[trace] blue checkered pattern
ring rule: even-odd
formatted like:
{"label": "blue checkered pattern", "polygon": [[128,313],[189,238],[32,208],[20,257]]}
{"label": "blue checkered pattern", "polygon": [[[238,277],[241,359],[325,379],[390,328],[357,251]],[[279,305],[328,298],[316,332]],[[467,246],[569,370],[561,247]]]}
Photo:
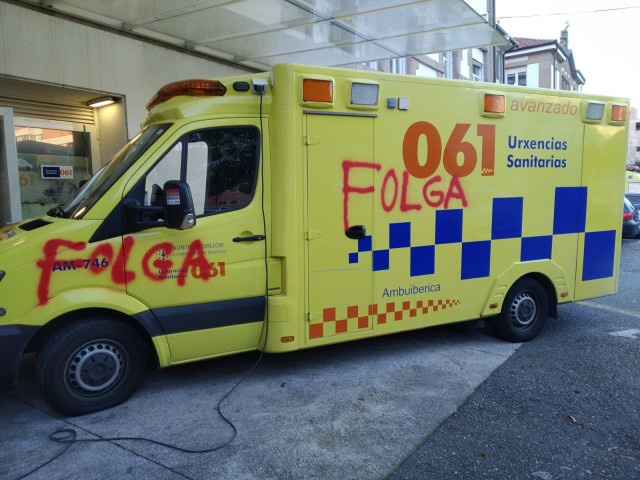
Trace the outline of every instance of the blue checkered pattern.
{"label": "blue checkered pattern", "polygon": [[551,259],[554,236],[566,234],[585,233],[582,281],[608,278],[613,275],[616,238],[616,231],[585,232],[588,187],[556,187],[555,194],[553,229],[553,235],[526,237],[522,235],[524,197],[494,198],[492,209],[491,240],[468,242],[462,240],[464,210],[460,209],[435,211],[435,245],[411,245],[411,222],[405,222],[389,224],[387,249],[373,250],[371,236],[358,240],[358,251],[349,254],[349,264],[359,263],[360,255],[371,251],[373,271],[384,271],[390,269],[390,250],[410,248],[410,262],[409,275],[413,277],[435,274],[436,249],[439,245],[450,244],[461,244],[461,280],[490,277],[492,246],[492,240],[511,239],[520,239],[520,261],[527,261]]}

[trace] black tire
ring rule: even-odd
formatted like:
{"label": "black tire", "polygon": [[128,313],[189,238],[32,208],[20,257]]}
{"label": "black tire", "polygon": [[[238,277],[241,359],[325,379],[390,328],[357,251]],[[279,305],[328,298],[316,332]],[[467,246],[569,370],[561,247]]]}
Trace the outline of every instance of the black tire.
{"label": "black tire", "polygon": [[488,322],[495,336],[511,342],[524,342],[533,339],[543,328],[549,313],[548,297],[543,285],[530,278],[524,278],[519,280],[511,287],[504,301],[501,314]]}
{"label": "black tire", "polygon": [[54,333],[44,344],[38,355],[36,370],[36,381],[43,397],[53,408],[66,415],[81,415],[109,408],[124,402],[134,393],[146,373],[148,345],[137,331],[124,323],[105,317],[93,317],[67,325]]}

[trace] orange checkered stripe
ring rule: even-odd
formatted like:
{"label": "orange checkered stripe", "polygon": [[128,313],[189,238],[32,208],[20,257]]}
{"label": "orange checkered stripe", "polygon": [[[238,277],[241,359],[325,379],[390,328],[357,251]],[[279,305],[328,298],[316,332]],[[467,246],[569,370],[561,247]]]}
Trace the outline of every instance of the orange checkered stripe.
{"label": "orange checkered stripe", "polygon": [[[413,318],[420,314],[426,314],[457,306],[462,302],[452,299],[441,299],[437,300],[418,300],[413,306],[411,301],[395,302],[389,302],[381,305],[373,304],[368,306],[367,310],[360,313],[360,306],[347,306],[346,317],[337,318],[336,307],[324,308],[322,322],[310,324],[309,338],[314,339],[361,330],[368,329],[372,326],[369,322],[374,320],[378,325],[385,324],[389,321],[403,321],[406,317]],[[348,329],[351,323],[352,328]],[[357,329],[352,327],[357,325]]]}

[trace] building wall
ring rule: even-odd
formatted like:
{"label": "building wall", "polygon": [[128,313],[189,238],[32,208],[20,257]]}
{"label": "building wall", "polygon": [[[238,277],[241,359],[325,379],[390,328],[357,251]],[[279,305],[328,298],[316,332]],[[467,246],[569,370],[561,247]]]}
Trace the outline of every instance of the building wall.
{"label": "building wall", "polygon": [[[13,123],[3,130],[0,148],[0,226],[32,216],[47,205],[40,206],[31,199],[25,201],[17,168],[18,161],[13,140],[13,125],[19,116],[42,125],[51,119],[45,115],[51,113],[56,115],[63,111],[90,110],[90,115],[82,119],[65,121],[71,128],[89,132],[91,148],[91,168],[94,172],[120,149],[126,141],[137,133],[147,112],[145,105],[161,86],[174,81],[190,78],[209,78],[246,73],[246,69],[168,47],[73,20],[56,13],[0,1],[0,111],[2,123]],[[116,97],[116,104],[91,111],[86,104],[88,100],[105,94]],[[26,100],[37,106],[38,113],[16,115],[10,107]],[[7,153],[7,142],[13,144],[13,155]],[[77,187],[78,179],[62,181]]]}
{"label": "building wall", "polygon": [[[529,49],[515,50],[506,54],[505,59],[505,84],[509,75],[527,70],[527,86],[560,90],[581,91],[581,84],[572,76],[571,65],[571,60],[561,51],[557,43],[534,48],[533,51]],[[535,74],[535,78],[531,78],[531,74]]]}
{"label": "building wall", "polygon": [[[523,71],[527,71],[527,86],[543,88],[553,88],[553,55],[549,52],[538,52],[505,59],[505,74],[516,73]],[[531,78],[532,72],[537,72],[536,78]],[[535,68],[528,67],[535,66]]]}
{"label": "building wall", "polygon": [[126,126],[129,138],[136,133],[146,113],[145,104],[163,84],[181,79],[201,77],[211,78],[242,73],[246,70],[196,56],[189,55],[150,43],[96,28],[28,8],[0,2],[0,74],[20,78],[104,92],[124,97],[126,101]]}

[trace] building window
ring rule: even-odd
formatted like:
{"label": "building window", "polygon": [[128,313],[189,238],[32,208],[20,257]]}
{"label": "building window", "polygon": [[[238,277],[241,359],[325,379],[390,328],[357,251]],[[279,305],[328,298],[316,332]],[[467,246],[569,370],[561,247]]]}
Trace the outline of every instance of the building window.
{"label": "building window", "polygon": [[494,56],[494,83],[499,83],[503,82],[503,79],[501,73],[503,70],[503,63],[504,58],[502,53],[497,49]]}
{"label": "building window", "polygon": [[523,72],[509,73],[507,76],[507,84],[512,85],[526,86],[527,85],[526,78],[526,71],[521,71]]}
{"label": "building window", "polygon": [[445,68],[445,78],[453,78],[452,65],[452,53],[450,52],[445,52],[443,56],[443,61]]}
{"label": "building window", "polygon": [[458,51],[459,77],[457,78],[471,79],[470,58],[470,51],[468,50]]}
{"label": "building window", "polygon": [[406,72],[406,65],[405,58],[395,58],[391,60],[390,69],[391,69],[391,73],[400,74],[405,74]]}
{"label": "building window", "polygon": [[472,69],[472,73],[473,81],[480,82],[484,81],[483,80],[483,69],[481,64],[475,61],[473,63]]}

